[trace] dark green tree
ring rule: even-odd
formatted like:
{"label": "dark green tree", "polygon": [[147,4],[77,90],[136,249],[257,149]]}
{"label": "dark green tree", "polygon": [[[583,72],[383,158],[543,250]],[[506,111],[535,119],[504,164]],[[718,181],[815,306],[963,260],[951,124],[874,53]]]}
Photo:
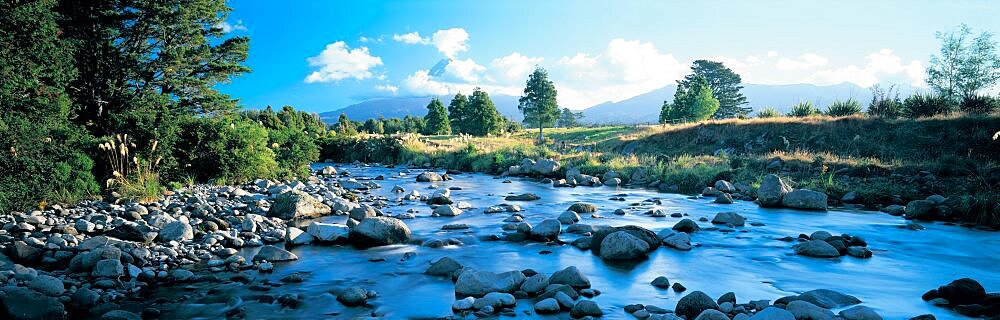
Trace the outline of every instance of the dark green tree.
{"label": "dark green tree", "polygon": [[428,135],[446,135],[451,134],[451,129],[446,109],[438,98],[434,98],[427,106],[428,112],[424,117],[425,125],[422,133]]}
{"label": "dark green tree", "polygon": [[537,66],[534,71],[529,77],[526,83],[523,96],[519,98],[519,103],[518,107],[524,116],[523,123],[538,128],[538,140],[543,142],[543,128],[547,126],[553,126],[560,115],[560,111],[557,104],[557,91],[554,86],[553,82],[548,79],[547,71]]}
{"label": "dark green tree", "polygon": [[503,118],[497,111],[492,101],[487,93],[479,88],[475,88],[467,106],[467,133],[477,136],[485,136],[491,134],[499,134],[503,129]]}
{"label": "dark green tree", "polygon": [[383,121],[375,119],[370,118],[365,121],[362,127],[362,131],[373,134],[382,134],[386,131],[383,125]]}
{"label": "dark green tree", "polygon": [[354,123],[349,120],[346,114],[342,112],[339,117],[336,126],[336,132],[341,135],[355,135],[358,133],[354,124]]}
{"label": "dark green tree", "polygon": [[451,101],[448,107],[449,116],[452,132],[457,133],[468,133],[467,128],[465,124],[467,120],[467,114],[468,98],[464,95],[458,92]]}
{"label": "dark green tree", "polygon": [[576,127],[580,125],[579,120],[583,118],[584,116],[582,112],[574,112],[567,108],[563,108],[558,121],[558,126],[566,128]]}
{"label": "dark green tree", "polygon": [[753,110],[749,107],[742,106],[748,103],[746,97],[739,91],[744,88],[741,84],[741,76],[737,74],[720,62],[705,60],[695,60],[691,68],[692,74],[687,75],[683,80],[678,81],[678,86],[691,87],[696,78],[700,76],[707,80],[714,97],[719,101],[719,108],[712,117],[717,119],[726,118],[732,118],[740,116],[745,116]]}
{"label": "dark green tree", "polygon": [[674,109],[682,108],[685,106],[687,98],[687,88],[683,86],[678,85],[672,102],[665,100],[661,107],[661,111],[659,117],[659,123],[669,123],[669,122],[682,120],[683,116],[680,111]]}
{"label": "dark green tree", "polygon": [[713,95],[712,90],[707,80],[704,77],[698,76],[691,81],[689,86],[678,86],[673,102],[669,104],[665,103],[661,110],[660,118],[662,123],[673,121],[690,122],[705,120],[713,116],[719,108],[719,101]]}

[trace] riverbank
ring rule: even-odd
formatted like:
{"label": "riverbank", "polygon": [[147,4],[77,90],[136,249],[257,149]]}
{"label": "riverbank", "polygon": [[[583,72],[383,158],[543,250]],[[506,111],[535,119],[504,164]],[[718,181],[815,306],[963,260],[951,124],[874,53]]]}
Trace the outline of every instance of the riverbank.
{"label": "riverbank", "polygon": [[988,226],[1000,226],[1000,144],[992,135],[1000,129],[998,116],[969,117],[965,116],[927,118],[916,120],[888,120],[858,116],[835,118],[818,116],[805,118],[732,119],[680,125],[549,129],[545,145],[535,145],[532,131],[500,137],[424,136],[417,135],[340,137],[321,141],[321,158],[339,162],[373,162],[441,167],[456,170],[500,174],[525,159],[557,159],[562,166],[551,178],[564,178],[568,169],[575,169],[584,174],[604,178],[611,170],[626,184],[639,184],[668,192],[697,194],[721,179],[743,184],[754,192],[767,174],[779,174],[791,187],[814,190],[827,194],[831,205],[859,206],[872,210],[897,211],[893,205],[900,206],[935,195],[945,196],[949,210],[938,211],[931,219]]}

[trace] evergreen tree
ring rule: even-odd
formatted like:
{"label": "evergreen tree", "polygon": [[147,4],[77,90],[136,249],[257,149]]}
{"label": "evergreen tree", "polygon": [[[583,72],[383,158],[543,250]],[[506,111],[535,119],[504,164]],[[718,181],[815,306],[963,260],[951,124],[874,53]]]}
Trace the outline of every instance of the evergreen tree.
{"label": "evergreen tree", "polygon": [[678,81],[678,86],[691,87],[697,77],[702,77],[707,80],[714,97],[718,100],[720,105],[713,117],[717,119],[724,118],[730,118],[747,115],[752,109],[749,107],[742,107],[747,103],[747,99],[740,91],[743,87],[741,84],[741,77],[720,62],[705,60],[695,60],[691,68],[693,73],[688,75],[682,80]]}
{"label": "evergreen tree", "polygon": [[355,135],[358,133],[354,124],[348,118],[346,114],[342,112],[339,117],[336,126],[336,130],[338,134],[345,135]]}
{"label": "evergreen tree", "polygon": [[434,98],[427,107],[428,112],[424,118],[425,124],[423,134],[430,135],[446,135],[451,134],[451,129],[447,113],[444,106],[438,98]]}
{"label": "evergreen tree", "polygon": [[468,126],[465,128],[469,134],[480,136],[485,136],[489,134],[499,134],[503,128],[503,119],[497,111],[492,101],[487,93],[481,89],[477,87],[470,98],[467,107],[467,113],[468,117],[465,122]]}
{"label": "evergreen tree", "polygon": [[661,107],[660,122],[665,123],[673,121],[689,122],[705,120],[713,116],[719,108],[719,101],[713,95],[712,90],[707,80],[703,77],[698,76],[692,79],[689,86],[679,86],[676,92],[672,103],[666,103]]}
{"label": "evergreen tree", "polygon": [[559,119],[558,124],[560,127],[567,128],[575,127],[580,125],[579,120],[584,116],[582,112],[574,112],[567,108],[563,108]]}
{"label": "evergreen tree", "polygon": [[519,100],[518,108],[523,113],[524,117],[523,123],[538,128],[538,140],[543,142],[543,128],[546,126],[553,126],[560,115],[560,111],[557,104],[557,92],[552,81],[548,79],[547,71],[537,66],[534,71],[529,77],[523,92],[524,94]]}
{"label": "evergreen tree", "polygon": [[466,124],[468,119],[467,110],[468,102],[468,98],[464,95],[458,92],[451,101],[448,107],[449,116],[452,132],[457,133],[468,133]]}
{"label": "evergreen tree", "polygon": [[678,85],[672,102],[664,101],[659,118],[659,123],[668,123],[674,121],[682,121],[685,113],[681,109],[685,108],[687,99],[687,88],[684,86]]}

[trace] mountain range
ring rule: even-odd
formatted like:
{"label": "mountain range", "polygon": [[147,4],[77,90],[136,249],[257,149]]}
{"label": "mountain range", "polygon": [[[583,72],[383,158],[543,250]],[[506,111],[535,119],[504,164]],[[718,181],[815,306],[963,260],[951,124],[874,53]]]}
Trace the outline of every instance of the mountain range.
{"label": "mountain range", "polygon": [[[788,112],[793,104],[806,99],[822,110],[833,101],[853,98],[866,106],[872,98],[871,90],[849,83],[842,83],[837,85],[821,86],[809,84],[770,85],[762,84],[746,84],[742,92],[747,98],[748,104],[755,112],[766,107],[771,107],[782,113]],[[581,121],[585,123],[606,124],[627,124],[656,122],[664,100],[672,99],[676,86],[672,84],[622,101],[601,103],[582,110],[584,117]],[[332,111],[319,114],[328,123],[336,122],[342,111],[352,120],[364,120],[381,116],[387,118],[410,116],[424,116],[427,112],[426,107],[433,97],[393,97],[368,100]],[[519,121],[523,118],[517,107],[518,97],[499,94],[490,95],[498,111],[506,117]],[[906,96],[913,88],[902,87],[899,93]],[[438,97],[446,106],[450,101],[452,96]]]}

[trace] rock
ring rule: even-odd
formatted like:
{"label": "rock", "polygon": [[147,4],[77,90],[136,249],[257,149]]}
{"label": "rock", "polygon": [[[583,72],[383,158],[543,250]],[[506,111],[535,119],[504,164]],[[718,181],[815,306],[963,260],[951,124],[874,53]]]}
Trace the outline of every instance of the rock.
{"label": "rock", "polygon": [[675,232],[663,237],[662,241],[665,246],[683,251],[687,251],[692,249],[691,241],[691,237],[688,233],[680,232]]}
{"label": "rock", "polygon": [[407,225],[398,219],[386,217],[371,217],[363,220],[355,227],[350,230],[349,237],[350,241],[355,245],[361,247],[367,247],[389,245],[406,242],[410,239],[411,233]]}
{"label": "rock", "polygon": [[267,213],[271,217],[276,217],[287,220],[291,219],[308,218],[317,218],[330,213],[332,209],[305,192],[300,190],[293,190],[277,196]]}
{"label": "rock", "polygon": [[512,306],[515,304],[516,300],[514,296],[508,293],[494,292],[490,292],[485,295],[481,298],[476,299],[472,307],[479,310],[483,309],[488,306],[496,310],[500,309],[501,307]]}
{"label": "rock", "polygon": [[841,201],[845,203],[854,203],[859,201],[860,197],[855,191],[850,191],[843,196],[841,197]]}
{"label": "rock", "polygon": [[534,307],[535,312],[541,314],[546,314],[557,313],[561,310],[560,306],[557,301],[553,298],[549,298],[542,300],[535,304]]}
{"label": "rock", "polygon": [[795,316],[789,312],[783,309],[771,306],[758,312],[749,318],[749,320],[796,320]]}
{"label": "rock", "polygon": [[532,295],[537,294],[543,291],[550,283],[549,276],[541,273],[538,273],[527,278],[521,285],[520,290]]}
{"label": "rock", "polygon": [[435,172],[429,171],[427,171],[420,174],[416,177],[416,181],[419,182],[434,182],[443,181],[443,179],[441,175]]}
{"label": "rock", "polygon": [[834,308],[852,305],[860,303],[862,302],[855,297],[831,290],[827,289],[817,289],[802,293],[798,297],[799,300],[806,301],[823,308]]}
{"label": "rock", "polygon": [[971,304],[979,302],[986,297],[986,292],[983,286],[975,280],[970,278],[961,278],[942,286],[937,289],[939,296],[956,305]]}
{"label": "rock", "polygon": [[142,320],[142,317],[138,314],[124,310],[112,310],[103,314],[99,319],[102,320]]}
{"label": "rock", "polygon": [[785,194],[782,198],[781,203],[784,207],[809,210],[826,210],[828,197],[825,193],[804,189],[797,189]]}
{"label": "rock", "polygon": [[310,234],[298,228],[294,227],[287,227],[285,234],[285,242],[289,244],[296,245],[302,245],[311,243],[315,238]]}
{"label": "rock", "polygon": [[648,243],[629,233],[624,231],[617,231],[609,235],[603,239],[600,244],[600,255],[602,259],[609,260],[634,260],[646,257],[646,253],[651,249]]}
{"label": "rock", "polygon": [[0,315],[5,315],[4,319],[19,320],[48,319],[66,319],[65,308],[59,300],[53,297],[49,297],[27,288],[10,286],[0,288],[0,296],[4,296],[0,301],[0,305],[4,306],[0,310]]}
{"label": "rock", "polygon": [[597,206],[589,203],[578,202],[570,206],[567,210],[582,214],[583,213],[593,213],[597,211]]}
{"label": "rock", "polygon": [[735,305],[736,303],[736,297],[734,292],[727,292],[721,296],[716,300],[718,304],[719,303],[721,308],[721,304],[726,302],[730,302]]}
{"label": "rock", "polygon": [[561,231],[562,224],[558,220],[554,219],[547,219],[542,221],[537,225],[530,229],[530,233],[531,237],[540,240],[544,241],[553,240],[557,239]]}
{"label": "rock", "polygon": [[817,231],[812,233],[809,237],[809,239],[814,240],[820,240],[825,241],[833,236],[833,235],[828,232],[824,231]]}
{"label": "rock", "polygon": [[329,176],[336,175],[337,173],[336,169],[332,166],[325,166],[320,170],[320,174],[323,175]]}
{"label": "rock", "polygon": [[840,256],[839,251],[827,242],[820,240],[810,240],[810,241],[798,244],[794,246],[795,253],[799,255],[822,258],[831,258]]}
{"label": "rock", "polygon": [[737,192],[737,190],[732,183],[729,182],[725,180],[719,180],[715,182],[714,187],[717,190],[721,192],[728,193],[733,193]]}
{"label": "rock", "polygon": [[566,225],[571,225],[575,223],[580,221],[580,217],[576,212],[566,210],[568,211],[563,212],[558,218],[558,220],[561,224]]}
{"label": "rock", "polygon": [[467,298],[460,299],[455,301],[452,305],[452,309],[457,311],[468,310],[472,309],[475,301],[476,299],[473,297],[465,297]]}
{"label": "rock", "polygon": [[368,297],[368,291],[362,288],[358,287],[350,287],[340,292],[337,296],[337,300],[346,306],[359,306],[365,304]]}
{"label": "rock", "polygon": [[947,198],[943,196],[935,194],[927,197],[926,196],[925,200],[933,202],[936,205],[940,205],[944,204],[947,200]]}
{"label": "rock", "polygon": [[670,284],[669,279],[664,276],[660,276],[651,281],[651,285],[658,288],[665,289],[669,288]]}
{"label": "rock", "polygon": [[791,188],[784,183],[779,176],[772,174],[768,174],[763,179],[757,193],[757,199],[762,207],[775,207],[780,205],[785,194],[791,192]]}
{"label": "rock", "polygon": [[825,309],[807,301],[799,300],[788,302],[785,309],[797,319],[824,320],[833,319],[834,315],[830,310]]}
{"label": "rock", "polygon": [[564,292],[560,291],[555,293],[554,297],[562,309],[571,309],[574,305],[574,298],[572,298]]}
{"label": "rock", "polygon": [[545,175],[545,176],[554,174],[555,172],[559,170],[560,166],[559,162],[555,160],[551,159],[541,159],[531,165],[529,170],[540,175]]}
{"label": "rock", "polygon": [[453,259],[449,257],[443,257],[432,264],[424,273],[424,274],[436,276],[447,276],[451,277],[454,273],[458,271],[463,267],[460,263]]}
{"label": "rock", "polygon": [[128,241],[145,242],[151,241],[156,237],[157,233],[151,231],[146,227],[131,222],[127,222],[104,233],[106,236]]}
{"label": "rock", "polygon": [[574,266],[571,266],[551,274],[553,275],[548,280],[549,284],[565,284],[577,289],[589,288],[591,284],[588,278],[584,275]]}
{"label": "rock", "polygon": [[347,226],[313,221],[307,226],[307,232],[320,242],[335,242],[347,240],[349,235],[350,230]]}
{"label": "rock", "polygon": [[700,230],[700,228],[695,221],[685,218],[674,225],[672,229],[680,232],[691,233]]}
{"label": "rock", "polygon": [[124,275],[124,267],[120,261],[116,259],[105,259],[97,262],[93,269],[91,275],[95,277],[102,277],[115,278]]}
{"label": "rock", "polygon": [[505,200],[510,201],[533,201],[541,199],[541,197],[536,194],[530,193],[523,193],[523,194],[507,196],[506,195]]}
{"label": "rock", "polygon": [[724,204],[730,204],[734,203],[734,199],[733,198],[730,194],[726,193],[720,193],[716,198],[714,201],[715,203]]}
{"label": "rock", "polygon": [[742,216],[734,212],[721,212],[716,215],[711,222],[714,224],[723,224],[735,226],[745,226],[745,218]]}
{"label": "rock", "polygon": [[71,303],[79,307],[84,308],[88,308],[96,305],[100,298],[100,294],[99,294],[93,290],[86,288],[79,288],[71,297]]}
{"label": "rock", "polygon": [[847,255],[858,258],[872,258],[873,252],[866,247],[856,246],[852,246],[847,248]]}
{"label": "rock", "polygon": [[452,205],[440,205],[434,209],[433,213],[438,216],[443,216],[452,217],[460,215],[463,211]]}
{"label": "rock", "polygon": [[192,227],[188,223],[181,221],[174,221],[165,225],[159,232],[159,240],[163,242],[176,241],[191,240],[194,236]]}
{"label": "rock", "polygon": [[296,255],[284,249],[271,245],[264,245],[251,260],[255,261],[264,261],[275,262],[297,260],[298,258]]}
{"label": "rock", "polygon": [[905,207],[904,215],[905,219],[910,220],[918,219],[921,220],[933,220],[935,214],[936,202],[929,200],[915,200],[909,202]]}
{"label": "rock", "polygon": [[856,306],[839,312],[840,317],[846,320],[882,320],[882,317],[873,310],[867,307],[863,306]]}
{"label": "rock", "polygon": [[676,292],[682,292],[686,291],[686,287],[681,284],[682,283],[676,282],[672,285],[672,289]]}
{"label": "rock", "polygon": [[65,289],[62,281],[57,278],[47,275],[39,275],[26,283],[26,286],[39,292],[49,296],[58,296],[65,292]]}
{"label": "rock", "polygon": [[194,272],[184,269],[175,269],[170,272],[169,277],[173,280],[179,282],[184,282],[190,280],[194,277]]}
{"label": "rock", "polygon": [[570,315],[575,318],[580,318],[589,316],[594,317],[599,317],[603,315],[602,311],[596,302],[589,300],[581,300],[574,305],[570,312]]}
{"label": "rock", "polygon": [[518,289],[521,284],[526,278],[520,271],[513,271],[501,273],[495,273],[466,268],[459,276],[455,283],[455,291],[458,296],[474,296],[479,297],[491,292],[502,292],[509,293]]}
{"label": "rock", "polygon": [[450,197],[451,193],[450,189],[445,189],[434,192],[428,199],[427,203],[433,205],[441,205],[452,204],[453,202]]}
{"label": "rock", "polygon": [[724,313],[720,311],[712,309],[707,309],[700,313],[694,320],[730,320],[728,316]]}
{"label": "rock", "polygon": [[710,297],[706,294],[700,291],[694,291],[682,297],[677,303],[677,306],[675,312],[677,315],[686,317],[688,319],[694,319],[699,315],[706,310],[718,310],[719,308],[718,304]]}

